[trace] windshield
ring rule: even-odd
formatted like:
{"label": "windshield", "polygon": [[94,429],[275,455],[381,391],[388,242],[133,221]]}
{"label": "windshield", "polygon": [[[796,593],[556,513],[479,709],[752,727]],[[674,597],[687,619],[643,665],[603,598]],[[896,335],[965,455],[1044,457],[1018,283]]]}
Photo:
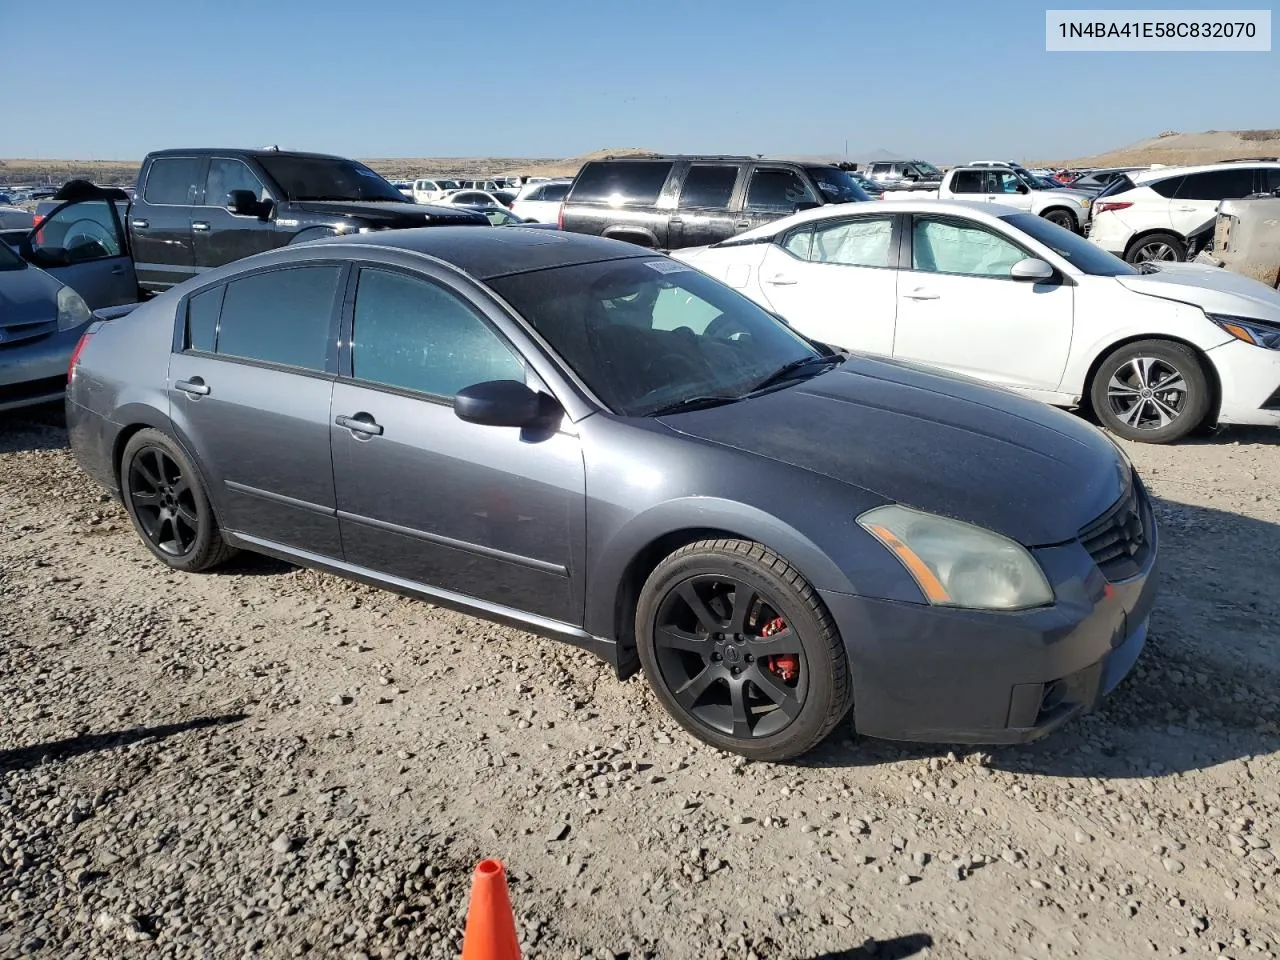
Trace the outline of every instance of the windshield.
{"label": "windshield", "polygon": [[828,204],[869,201],[870,197],[847,172],[834,167],[811,167],[807,169]]}
{"label": "windshield", "polygon": [[437,188],[441,190],[453,190],[460,189],[459,181],[451,180],[436,180]]}
{"label": "windshield", "polygon": [[1048,247],[1083,273],[1091,275],[1108,277],[1138,274],[1138,270],[1125,262],[1071,231],[1052,223],[1040,216],[1027,213],[1019,213],[1001,217],[1005,222]]}
{"label": "windshield", "polygon": [[281,155],[257,157],[261,164],[282,189],[289,200],[297,201],[320,200],[409,202],[395,186],[367,167],[355,161],[338,158],[311,157]]}
{"label": "windshield", "polygon": [[27,265],[7,243],[0,243],[0,271],[12,271],[25,269]]}
{"label": "windshield", "polygon": [[942,171],[938,168],[930,163],[921,161],[916,161],[915,166],[926,178],[933,179],[941,179],[943,175]]}
{"label": "windshield", "polygon": [[784,365],[821,356],[820,352],[779,320],[727,286],[683,264],[657,257],[575,265],[514,275],[490,281],[490,286],[523,316],[606,406],[623,416],[644,416],[677,403],[701,397],[741,398]]}

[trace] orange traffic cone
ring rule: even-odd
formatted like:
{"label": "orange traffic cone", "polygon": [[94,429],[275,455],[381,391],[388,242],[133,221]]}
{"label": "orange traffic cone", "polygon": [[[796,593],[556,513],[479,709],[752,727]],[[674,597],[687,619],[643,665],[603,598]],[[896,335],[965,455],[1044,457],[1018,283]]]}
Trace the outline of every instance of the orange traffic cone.
{"label": "orange traffic cone", "polygon": [[463,941],[461,960],[521,960],[514,918],[508,892],[503,864],[495,859],[485,859],[478,864],[475,871]]}

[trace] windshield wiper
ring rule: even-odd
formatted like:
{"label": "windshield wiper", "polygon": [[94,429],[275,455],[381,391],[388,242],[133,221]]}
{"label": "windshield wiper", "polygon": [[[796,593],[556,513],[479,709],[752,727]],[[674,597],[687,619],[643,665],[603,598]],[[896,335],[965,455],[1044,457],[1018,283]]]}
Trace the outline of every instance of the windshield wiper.
{"label": "windshield wiper", "polygon": [[647,416],[658,416],[666,414],[708,408],[734,402],[744,398],[740,395],[702,395],[698,396],[687,397],[650,411]]}
{"label": "windshield wiper", "polygon": [[800,358],[787,363],[758,383],[748,391],[748,395],[755,394],[790,378],[792,374],[806,367],[822,364],[835,364],[844,363],[846,356],[839,354],[832,354]]}

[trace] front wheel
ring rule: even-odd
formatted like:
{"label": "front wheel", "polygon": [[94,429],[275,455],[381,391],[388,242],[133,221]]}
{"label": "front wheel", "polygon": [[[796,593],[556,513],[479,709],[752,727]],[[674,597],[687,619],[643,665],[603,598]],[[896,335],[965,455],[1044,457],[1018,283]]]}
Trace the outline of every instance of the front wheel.
{"label": "front wheel", "polygon": [[658,565],[642,588],[636,616],[638,652],[648,682],[667,711],[691,734],[712,745],[756,760],[779,761],[803,754],[818,744],[846,716],[853,698],[847,655],[834,622],[814,589],[784,560],[757,542],[724,539],[701,541],[677,550]]}
{"label": "front wheel", "polygon": [[1208,415],[1210,404],[1209,382],[1199,358],[1189,346],[1166,340],[1144,340],[1122,346],[1107,356],[1098,368],[1091,385],[1090,396],[1094,413],[1105,428],[1126,439],[1152,443],[1169,443],[1180,439],[1200,427]]}
{"label": "front wheel", "polygon": [[1079,232],[1075,218],[1071,212],[1065,209],[1059,208],[1044,211],[1041,216],[1048,221],[1073,232]]}

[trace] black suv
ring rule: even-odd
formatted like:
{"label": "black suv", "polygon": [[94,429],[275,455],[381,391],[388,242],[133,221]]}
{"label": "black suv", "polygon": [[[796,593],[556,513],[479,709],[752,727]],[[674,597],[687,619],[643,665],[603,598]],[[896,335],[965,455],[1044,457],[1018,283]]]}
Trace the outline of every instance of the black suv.
{"label": "black suv", "polygon": [[658,249],[671,249],[712,244],[759,225],[823,204],[867,201],[872,198],[837,165],[731,156],[645,156],[604,159],[585,163],[575,179],[561,211],[562,230],[604,236]]}

